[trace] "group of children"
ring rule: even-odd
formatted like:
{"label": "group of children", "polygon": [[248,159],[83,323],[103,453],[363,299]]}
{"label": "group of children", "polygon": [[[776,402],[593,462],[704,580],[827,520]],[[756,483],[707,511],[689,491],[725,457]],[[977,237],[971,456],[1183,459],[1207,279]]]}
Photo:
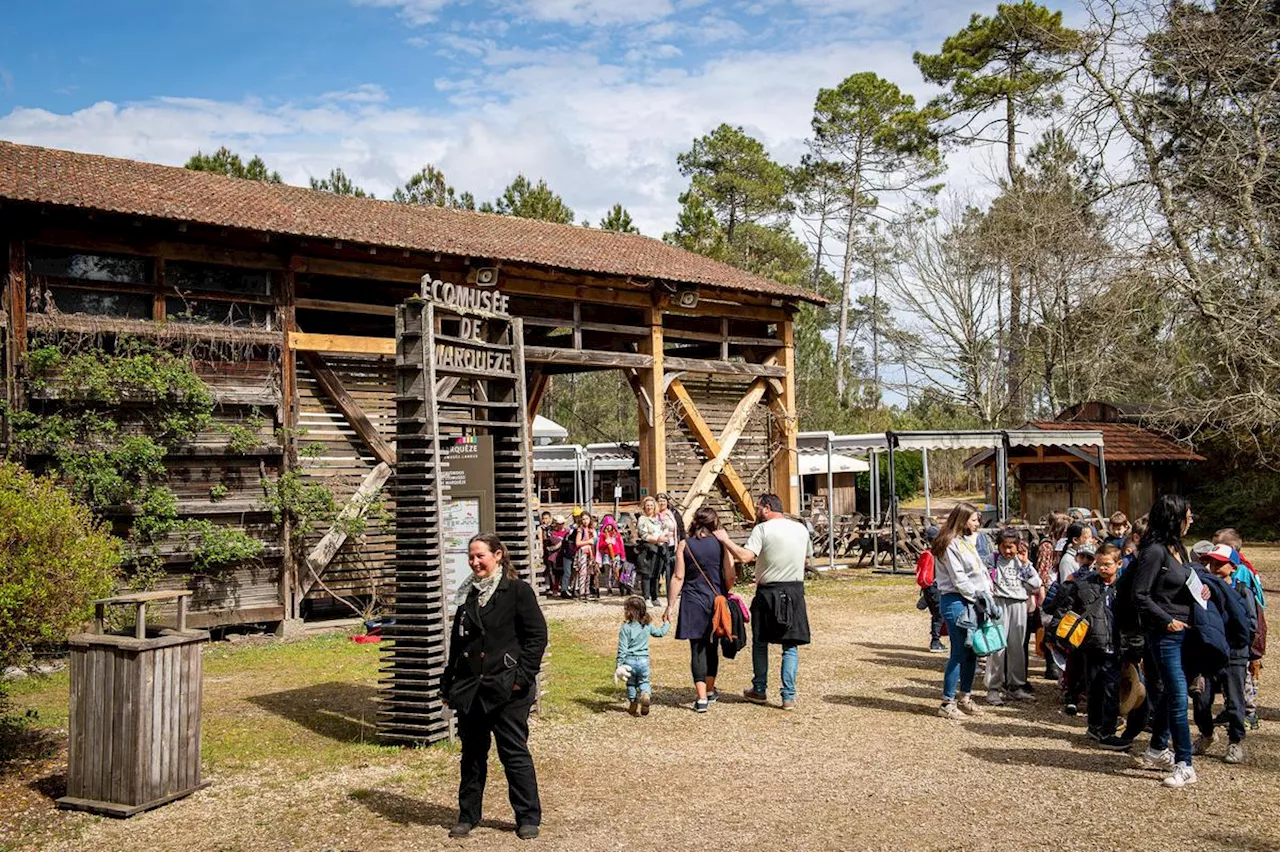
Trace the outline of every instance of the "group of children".
{"label": "group of children", "polygon": [[[1134,559],[1146,528],[1146,516],[1131,523],[1122,512],[1110,516],[1101,540],[1089,522],[1058,513],[1042,521],[1047,533],[1037,544],[1033,563],[1028,540],[1018,530],[1004,529],[994,535],[994,548],[986,535],[978,535],[978,548],[989,573],[1007,644],[984,659],[988,704],[999,706],[1009,699],[1028,700],[1034,695],[1027,675],[1031,637],[1046,662],[1045,678],[1058,683],[1065,715],[1074,716],[1085,706],[1088,736],[1107,750],[1127,751],[1149,722],[1141,654],[1128,649],[1116,618],[1116,597],[1129,592],[1119,582]],[[1265,596],[1259,574],[1242,554],[1243,542],[1235,529],[1222,529],[1210,540],[1193,545],[1191,555],[1202,583],[1220,582],[1241,605],[1217,606],[1226,633],[1232,637],[1226,659],[1209,653],[1188,661],[1189,689],[1198,736],[1193,753],[1204,755],[1217,739],[1215,727],[1226,726],[1228,741],[1224,759],[1229,764],[1243,761],[1245,728],[1257,726],[1256,703],[1258,676],[1266,639]],[[919,608],[931,610],[930,651],[946,651],[941,642],[945,628],[939,611],[932,552],[926,550],[917,564],[917,582],[921,587]],[[1222,696],[1225,709],[1215,717],[1212,709],[1217,697]],[[937,527],[931,527],[925,535],[937,536]]]}
{"label": "group of children", "polygon": [[616,591],[621,595],[630,595],[634,584],[633,567],[626,561],[625,543],[613,517],[606,514],[597,529],[593,516],[575,507],[571,524],[564,516],[543,512],[539,528],[548,593],[562,598],[599,599],[602,592]]}

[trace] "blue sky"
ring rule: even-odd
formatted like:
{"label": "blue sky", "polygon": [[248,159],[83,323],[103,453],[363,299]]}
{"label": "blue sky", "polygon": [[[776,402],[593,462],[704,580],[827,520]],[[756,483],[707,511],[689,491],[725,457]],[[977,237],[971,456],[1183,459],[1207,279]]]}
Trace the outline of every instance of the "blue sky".
{"label": "blue sky", "polygon": [[[177,164],[197,150],[227,145],[246,155],[260,154],[294,184],[338,166],[381,198],[428,161],[443,169],[453,184],[492,198],[519,171],[546,179],[582,217],[595,221],[616,200],[628,206],[645,233],[656,236],[671,227],[684,181],[676,170],[675,155],[721,121],[744,125],[785,162],[799,158],[817,89],[870,69],[925,99],[932,94],[910,61],[913,49],[933,50],[975,10],[990,14],[995,5],[937,0],[432,0],[224,0],[217,4],[133,0],[111,3],[47,0],[8,8],[0,39],[0,138]],[[952,182],[980,182],[990,156],[970,151],[953,160]]]}

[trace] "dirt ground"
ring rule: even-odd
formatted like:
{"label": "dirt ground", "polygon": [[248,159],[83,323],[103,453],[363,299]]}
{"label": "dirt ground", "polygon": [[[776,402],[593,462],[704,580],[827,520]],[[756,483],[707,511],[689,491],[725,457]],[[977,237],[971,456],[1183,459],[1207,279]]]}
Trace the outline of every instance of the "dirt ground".
{"label": "dirt ground", "polygon": [[[1263,681],[1261,729],[1247,736],[1248,762],[1237,767],[1221,763],[1224,740],[1196,764],[1200,782],[1184,792],[1162,788],[1157,774],[1130,768],[1130,758],[1089,748],[1082,719],[1063,716],[1050,683],[1034,678],[1035,700],[956,723],[936,717],[944,656],[926,653],[927,625],[909,581],[864,575],[817,580],[809,596],[815,643],[801,650],[799,707],[788,714],[777,706],[776,679],[770,683],[772,706],[758,707],[733,696],[750,682],[749,655],[721,667],[722,701],[704,716],[691,712],[687,642],[654,639],[655,707],[649,718],[630,718],[611,679],[620,607],[616,599],[597,604],[555,603],[547,608],[553,631],[546,712],[533,722],[532,742],[545,811],[541,848],[571,850],[664,848],[969,850],[1035,848],[1071,850],[1280,850],[1280,682]],[[216,675],[206,694],[229,690],[212,711],[206,701],[206,777],[213,785],[187,799],[123,822],[51,810],[65,767],[56,751],[8,778],[9,791],[24,790],[20,817],[6,813],[0,849],[79,850],[396,850],[528,848],[515,839],[500,771],[492,764],[486,821],[468,840],[450,841],[445,834],[455,817],[456,750],[446,747],[400,750],[351,743],[367,734],[367,722],[329,692],[331,662],[305,675],[306,707],[274,701],[261,681],[236,694],[233,658],[228,675]],[[253,730],[293,739],[286,758],[254,758]],[[372,686],[376,656],[336,645],[326,653],[352,656],[356,682]],[[241,722],[245,747],[231,749],[221,740]]]}

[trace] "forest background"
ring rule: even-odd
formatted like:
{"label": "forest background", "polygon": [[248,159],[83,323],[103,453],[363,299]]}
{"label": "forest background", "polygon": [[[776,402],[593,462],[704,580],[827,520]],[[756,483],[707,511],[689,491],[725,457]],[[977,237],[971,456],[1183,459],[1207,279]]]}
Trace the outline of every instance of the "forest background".
{"label": "forest background", "polygon": [[[802,429],[842,431],[1013,427],[1088,399],[1125,403],[1143,410],[1145,424],[1190,442],[1209,458],[1191,494],[1204,527],[1230,523],[1252,537],[1280,538],[1280,447],[1275,436],[1280,410],[1280,0],[1224,0],[1215,4],[1141,0],[1086,0],[1085,27],[1067,28],[1061,15],[1033,2],[998,5],[914,60],[921,75],[943,93],[924,104],[869,68],[817,90],[805,155],[785,164],[741,127],[724,122],[693,142],[676,160],[688,183],[677,219],[662,240],[825,296],[827,307],[803,307],[797,327],[797,388]],[[543,413],[567,427],[574,442],[632,440],[637,416],[633,396],[616,371],[560,378],[546,397]],[[590,227],[545,181],[518,174],[496,199],[481,202],[428,163],[393,193],[392,201],[470,209]],[[946,154],[964,147],[998,153],[987,193],[947,185]],[[281,180],[262,160],[224,150],[193,155],[187,167],[261,180]],[[367,196],[338,166],[312,189]],[[965,485],[958,460],[930,471],[941,490]],[[630,214],[618,204],[594,227],[636,233]],[[901,466],[906,491],[918,483],[918,468]]]}

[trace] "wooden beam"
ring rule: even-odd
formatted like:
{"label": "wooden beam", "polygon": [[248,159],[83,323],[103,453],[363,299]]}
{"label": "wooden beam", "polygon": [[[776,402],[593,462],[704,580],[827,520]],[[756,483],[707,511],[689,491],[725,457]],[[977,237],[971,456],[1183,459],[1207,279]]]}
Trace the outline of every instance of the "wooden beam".
{"label": "wooden beam", "polygon": [[767,389],[767,382],[763,379],[757,379],[738,403],[718,438],[720,446],[719,451],[703,465],[694,479],[686,495],[684,512],[687,524],[692,518],[693,513],[704,501],[709,487],[720,476],[745,428],[753,409],[759,404]]}
{"label": "wooden beam", "polygon": [[278,270],[284,268],[286,261],[276,254],[239,249],[221,248],[201,244],[143,239],[136,240],[112,238],[84,232],[49,229],[40,231],[31,237],[30,242],[54,247],[160,257],[168,260],[187,261],[232,266]]}
{"label": "wooden beam", "polygon": [[79,333],[87,335],[110,334],[123,334],[160,339],[190,340],[194,339],[250,345],[279,346],[283,345],[283,335],[279,332],[229,327],[222,325],[174,322],[158,323],[148,320],[140,320],[60,314],[32,314],[27,317],[27,325],[30,330]]}
{"label": "wooden beam", "polygon": [[662,406],[664,395],[664,346],[661,307],[651,305],[645,312],[650,334],[640,343],[641,354],[651,359],[649,367],[639,371],[639,386],[652,405],[651,417],[647,423],[641,403],[641,416],[639,420],[640,456],[640,486],[650,494],[655,495],[666,490],[666,434],[665,413]]}
{"label": "wooden beam", "polygon": [[348,538],[347,530],[351,521],[364,515],[393,471],[390,464],[382,461],[367,475],[351,499],[339,514],[332,528],[325,534],[308,555],[306,559],[308,574],[303,583],[303,595],[309,593]]}
{"label": "wooden beam", "polygon": [[782,375],[778,377],[782,383],[782,393],[771,395],[770,405],[779,434],[779,439],[771,465],[773,487],[781,500],[784,513],[795,515],[800,513],[798,450],[797,452],[798,424],[795,383],[794,325],[789,319],[778,324],[778,331],[781,342],[777,355]]}
{"label": "wooden beam", "polygon": [[575,350],[552,347],[526,346],[524,350],[526,362],[533,364],[559,364],[621,369],[631,368],[645,370],[652,366],[654,359],[651,355],[600,350]]}
{"label": "wooden beam", "polygon": [[395,338],[389,338],[296,332],[291,332],[289,345],[297,351],[304,352],[363,354],[395,356]]}
{"label": "wooden beam", "polygon": [[359,405],[347,391],[336,374],[331,370],[320,355],[314,352],[302,352],[302,358],[324,392],[337,406],[348,422],[368,447],[381,462],[388,465],[394,465],[396,458],[395,451],[381,435]]}
{"label": "wooden beam", "polygon": [[733,375],[748,377],[770,377],[782,379],[787,375],[786,368],[780,365],[774,366],[729,361],[709,360],[668,356],[664,361],[665,365],[671,369],[694,373]]}
{"label": "wooden beam", "polygon": [[652,403],[641,379],[639,371],[634,369],[628,369],[623,371],[624,376],[630,385],[637,400],[639,411],[639,423],[652,426],[654,417]]}
{"label": "wooden beam", "polygon": [[540,368],[535,368],[530,382],[527,405],[528,418],[530,422],[530,436],[532,436],[532,422],[537,415],[546,392],[551,385],[551,376],[545,373]]}
{"label": "wooden beam", "polygon": [[[702,417],[695,404],[680,380],[677,379],[669,383],[667,396],[679,405],[679,410],[708,459],[720,455],[722,447],[718,438]],[[753,523],[755,519],[755,504],[745,484],[727,459],[718,477],[724,484],[729,495],[744,517]],[[687,511],[686,525],[692,520],[692,514]]]}
{"label": "wooden beam", "polygon": [[300,257],[296,264],[296,271],[300,273],[347,277],[412,285],[416,288],[426,271],[424,267],[407,267],[384,264],[310,257]]}
{"label": "wooden beam", "polygon": [[394,317],[396,312],[395,306],[348,302],[306,298],[296,298],[295,303],[297,308],[304,309]]}

